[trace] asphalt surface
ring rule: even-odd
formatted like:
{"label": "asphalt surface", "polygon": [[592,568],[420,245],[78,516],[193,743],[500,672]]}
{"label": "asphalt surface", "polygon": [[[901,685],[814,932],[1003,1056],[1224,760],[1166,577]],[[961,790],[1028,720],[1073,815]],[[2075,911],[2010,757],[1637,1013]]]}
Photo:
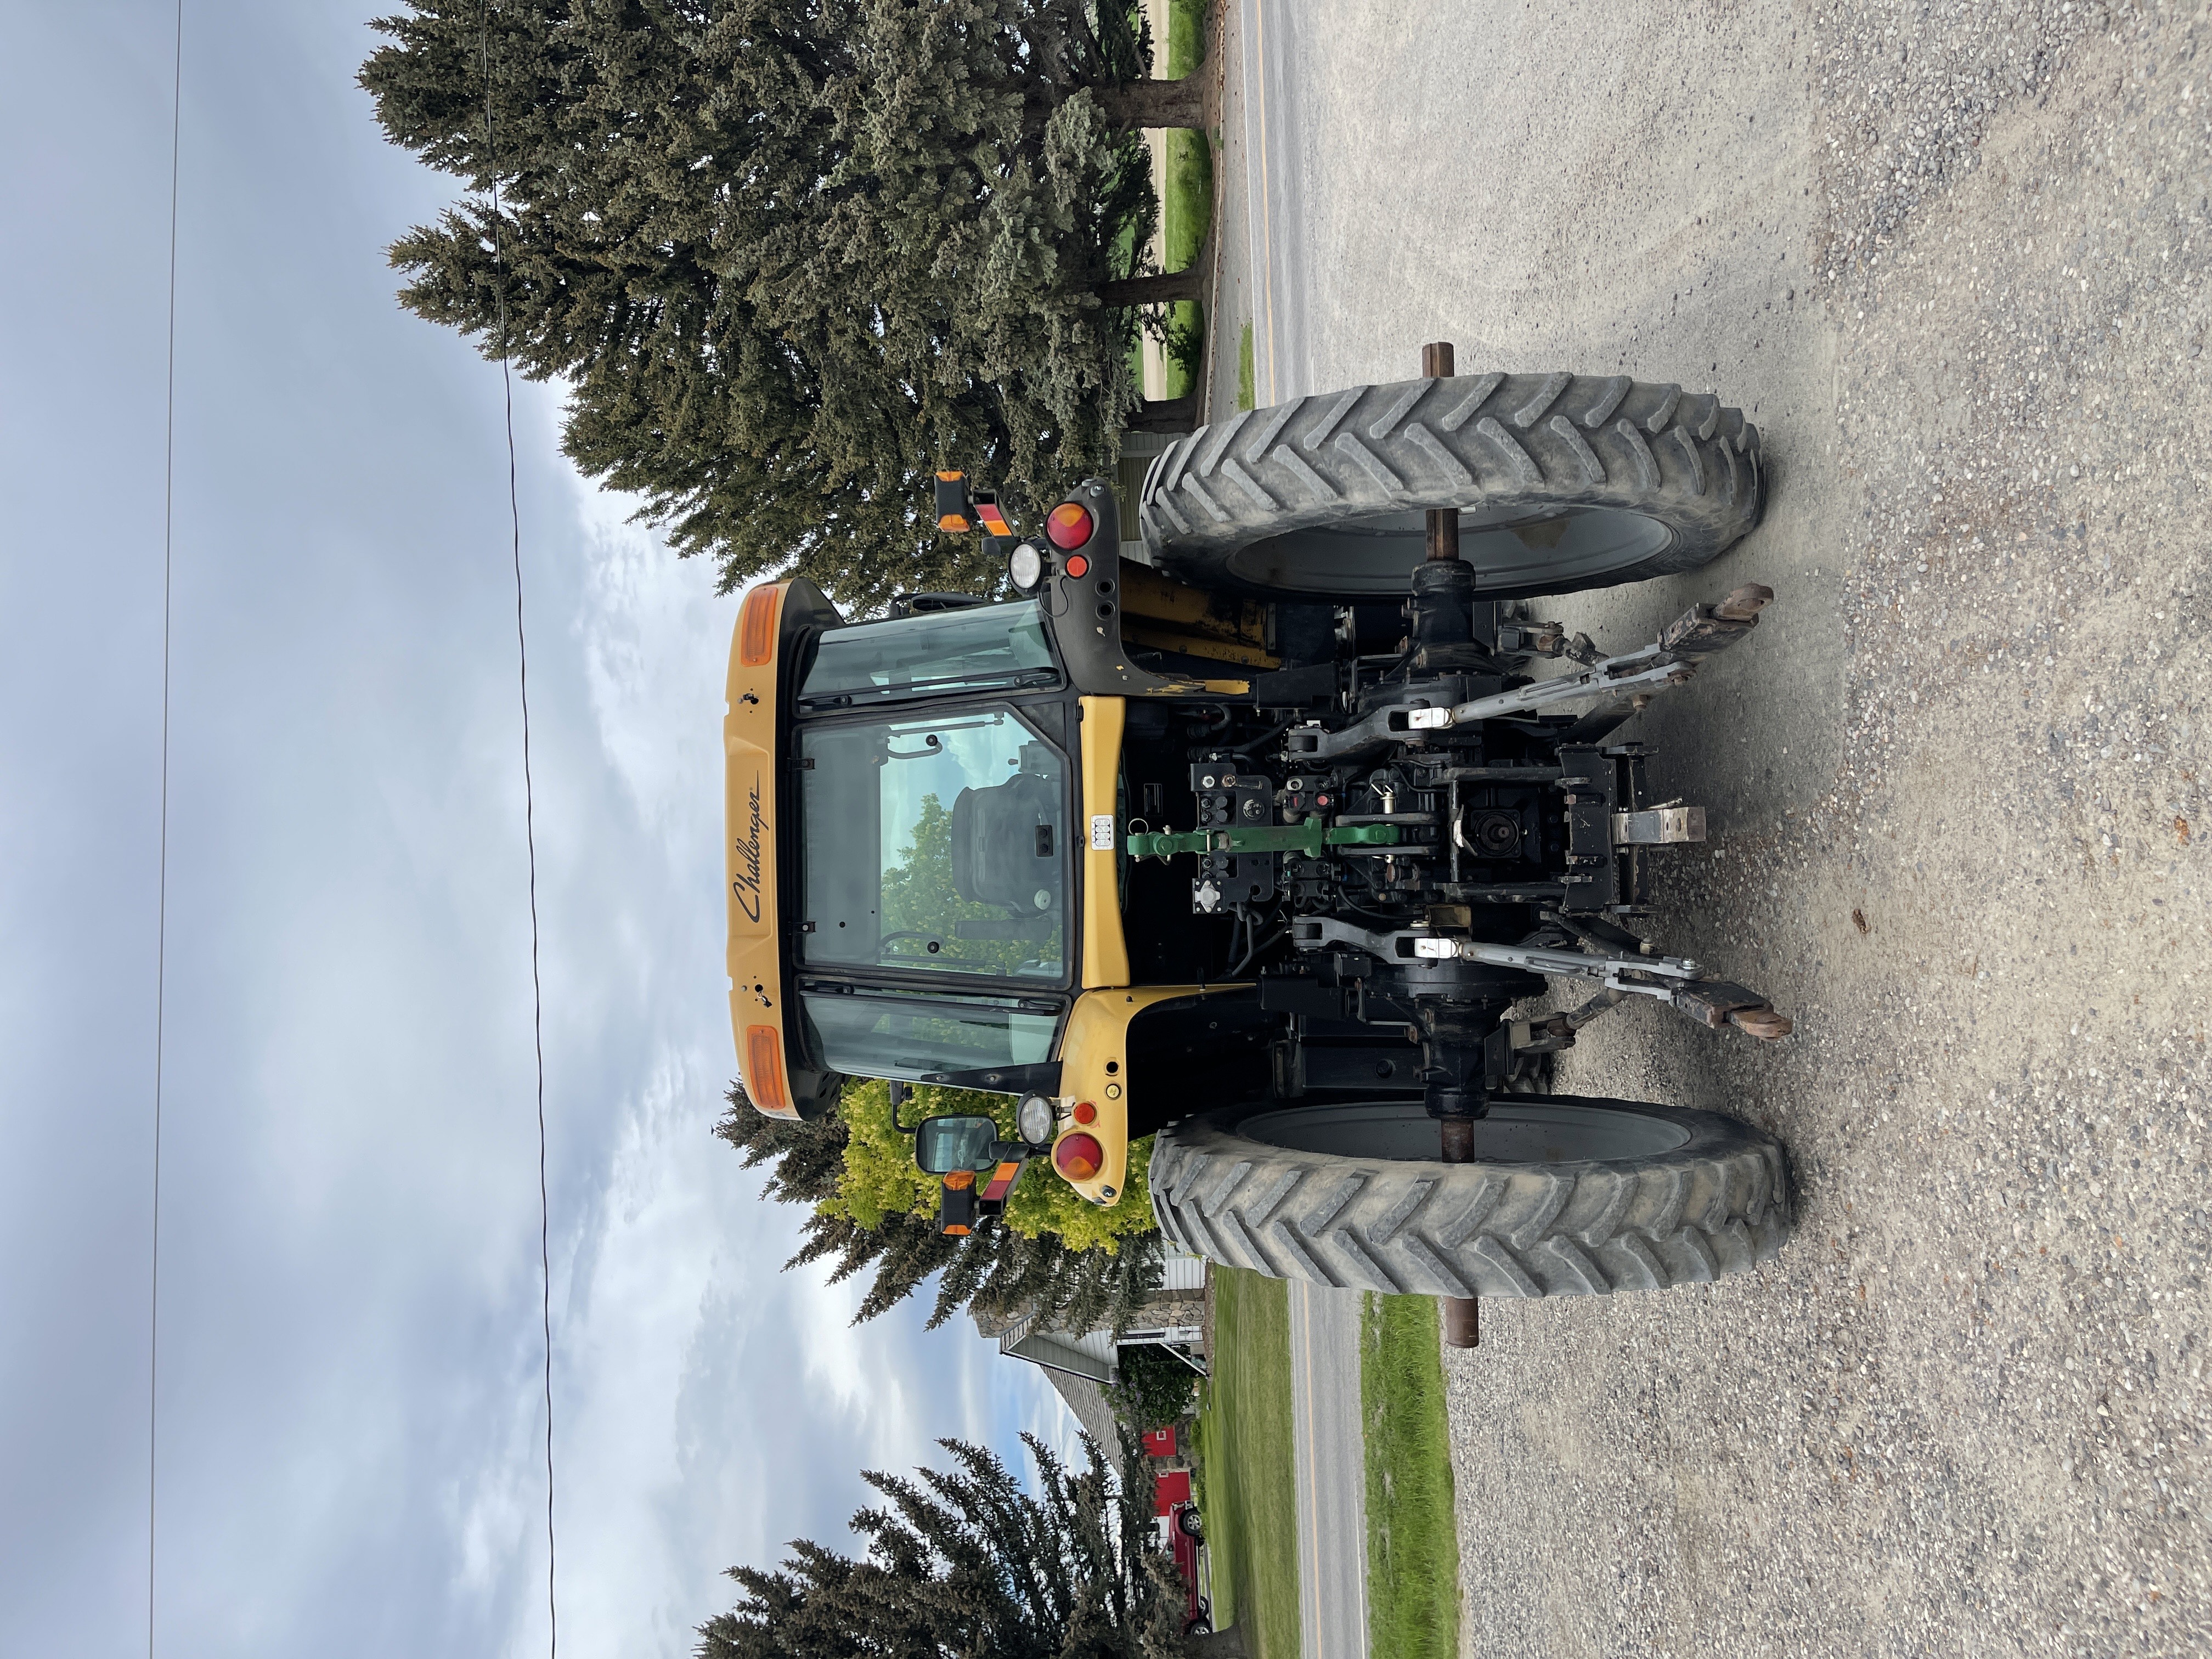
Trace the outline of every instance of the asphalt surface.
{"label": "asphalt surface", "polygon": [[1307,328],[1315,313],[1300,301],[1305,297],[1304,182],[1311,167],[1313,128],[1301,101],[1307,85],[1301,70],[1328,40],[1328,17],[1316,7],[1274,0],[1241,0],[1236,42],[1242,151],[1251,161],[1243,178],[1255,335],[1255,389],[1262,406],[1315,392]]}
{"label": "asphalt surface", "polygon": [[1449,1355],[1468,1651],[1505,1654],[2182,1654],[2212,1650],[2206,1454],[2207,1064],[2206,590],[2212,521],[2204,370],[2212,23],[2203,9],[2065,4],[1433,7],[1243,4],[1225,44],[1221,270],[1211,384],[1217,409],[1233,403],[1237,330],[1254,319],[1260,399],[1413,374],[1422,341],[1453,339],[1462,371],[1565,368],[1717,389],[1765,431],[1771,503],[1761,530],[1705,573],[1540,607],[1616,648],[1747,580],[1778,591],[1757,635],[1642,717],[1661,789],[1708,805],[1712,839],[1678,860],[1651,934],[1772,996],[1799,1024],[1780,1046],[1715,1036],[1642,1005],[1607,1016],[1563,1065],[1561,1087],[1732,1110],[1778,1133],[1794,1160],[1801,1231],[1779,1262],[1749,1279],[1659,1296],[1486,1305],[1482,1350]]}
{"label": "asphalt surface", "polygon": [[1365,1659],[1367,1645],[1365,1478],[1362,1431],[1359,1329],[1364,1294],[1295,1283],[1289,1287],[1303,1659]]}
{"label": "asphalt surface", "polygon": [[[1223,64],[1226,199],[1243,196],[1246,210],[1219,215],[1224,240],[1216,260],[1234,295],[1249,295],[1248,312],[1231,301],[1232,312],[1255,319],[1255,386],[1263,404],[1311,392],[1304,293],[1303,238],[1298,217],[1309,129],[1297,104],[1302,84],[1297,71],[1323,21],[1312,7],[1243,0],[1225,27]],[[1365,1478],[1359,1353],[1360,1294],[1293,1283],[1290,1294],[1302,1659],[1364,1659],[1368,1650]],[[1234,406],[1237,367],[1233,335],[1216,332],[1216,348],[1229,347],[1227,406]]]}

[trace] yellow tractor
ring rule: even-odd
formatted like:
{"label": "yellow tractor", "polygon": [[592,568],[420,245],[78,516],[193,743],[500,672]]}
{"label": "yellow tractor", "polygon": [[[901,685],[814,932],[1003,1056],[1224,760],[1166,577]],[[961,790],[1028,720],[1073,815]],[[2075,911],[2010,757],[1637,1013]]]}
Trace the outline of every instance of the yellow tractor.
{"label": "yellow tractor", "polygon": [[[1527,612],[1526,599],[1689,570],[1711,560],[1756,524],[1763,487],[1758,432],[1716,398],[1617,377],[1447,373],[1239,414],[1174,441],[1133,491],[1128,528],[1106,480],[1084,483],[1024,535],[955,474],[940,477],[939,513],[949,529],[979,525],[1007,558],[1006,598],[915,594],[883,619],[850,623],[805,580],[759,586],[743,601],[728,676],[729,975],[742,1077],[758,1110],[804,1118],[830,1111],[850,1077],[997,1091],[1018,1099],[1013,1143],[984,1117],[933,1117],[915,1127],[916,1158],[943,1181],[948,1231],[985,1225],[1032,1156],[1096,1205],[1126,1201],[1132,1139],[1153,1134],[1149,1199],[1166,1235],[1213,1260],[1282,1277],[1460,1299],[1656,1289],[1743,1269],[1776,1252],[1789,1227],[1790,1193],[1780,1146],[1737,1119],[1673,1106],[1549,1093],[1549,1058],[1611,1006],[1645,996],[1734,1039],[1778,1040],[1790,1025],[1765,1000],[1640,935],[1672,846],[1704,837],[1701,809],[1653,798],[1648,749],[1621,731],[1640,708],[1755,628],[1770,592],[1753,586],[1689,609],[1656,637],[1611,654]],[[1553,981],[1582,982],[1564,1006],[1534,1008]]]}

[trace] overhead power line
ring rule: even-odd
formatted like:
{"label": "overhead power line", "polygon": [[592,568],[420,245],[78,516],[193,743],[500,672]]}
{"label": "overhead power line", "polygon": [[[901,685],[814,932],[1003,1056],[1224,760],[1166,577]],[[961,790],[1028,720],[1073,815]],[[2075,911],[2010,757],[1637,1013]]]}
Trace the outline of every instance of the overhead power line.
{"label": "overhead power line", "polygon": [[489,52],[490,0],[484,0],[479,55],[484,86],[484,135],[492,216],[498,354],[501,369],[517,651],[528,882],[540,1214],[541,1300],[548,1571],[549,1655],[557,1656],[557,1620],[555,1465],[553,1449],[552,1347],[550,1328],[550,1218],[539,921],[538,905],[526,641],[511,368],[508,343],[499,170]]}
{"label": "overhead power line", "polygon": [[[167,877],[169,811],[177,290],[184,0],[177,0],[174,15],[165,406],[160,769],[149,1325],[147,1571],[147,1651],[153,1659],[156,1642],[161,1224],[161,1182],[166,1020]],[[534,829],[534,799],[528,700],[527,648],[503,249],[497,238],[500,202],[489,48],[490,8],[486,0],[481,43],[485,88],[485,140],[490,159],[499,356],[501,367],[525,802],[540,1216],[541,1319],[548,1568],[549,1653],[557,1656],[557,1618],[555,1479],[552,1419],[549,1187],[543,1031],[543,998]]]}

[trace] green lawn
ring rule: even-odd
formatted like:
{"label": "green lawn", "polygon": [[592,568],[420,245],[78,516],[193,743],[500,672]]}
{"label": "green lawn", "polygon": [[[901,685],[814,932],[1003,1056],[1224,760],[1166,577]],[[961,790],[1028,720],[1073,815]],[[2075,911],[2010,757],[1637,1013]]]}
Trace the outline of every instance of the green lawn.
{"label": "green lawn", "polygon": [[[1212,189],[1211,154],[1206,134],[1194,130],[1171,129],[1166,132],[1166,191],[1163,209],[1164,269],[1170,271],[1186,269],[1200,257],[1211,226]],[[1170,306],[1166,393],[1170,399],[1188,394],[1203,361],[1205,322],[1202,303],[1191,300]]]}
{"label": "green lawn", "polygon": [[1217,1629],[1241,1623],[1253,1659],[1298,1659],[1301,1633],[1297,1576],[1287,1286],[1281,1281],[1217,1266],[1213,1270],[1215,1321],[1212,1375],[1203,1392],[1194,1434],[1199,1459],[1198,1499],[1206,1526]]}
{"label": "green lawn", "polygon": [[1201,47],[1204,13],[1207,0],[1170,0],[1168,49],[1164,78],[1180,79],[1192,72],[1197,65]]}
{"label": "green lawn", "polygon": [[1366,1297],[1360,1361],[1366,1462],[1370,1652],[1401,1659],[1455,1659],[1458,1651],[1459,1569],[1437,1302],[1425,1296]]}
{"label": "green lawn", "polygon": [[[1165,193],[1162,206],[1164,271],[1188,269],[1200,255],[1210,231],[1213,190],[1212,156],[1206,136],[1201,131],[1177,129],[1165,134]],[[1202,305],[1185,301],[1170,307],[1166,395],[1170,400],[1189,393],[1203,362],[1205,322]],[[1164,78],[1179,79],[1193,72],[1198,64],[1204,0],[1171,0]]]}

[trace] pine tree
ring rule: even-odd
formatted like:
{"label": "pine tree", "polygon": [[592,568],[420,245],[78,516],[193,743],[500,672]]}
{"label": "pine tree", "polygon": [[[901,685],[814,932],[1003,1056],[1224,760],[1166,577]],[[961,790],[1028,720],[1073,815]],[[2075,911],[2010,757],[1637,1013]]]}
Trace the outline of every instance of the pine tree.
{"label": "pine tree", "polygon": [[965,1237],[947,1237],[927,1218],[890,1212],[873,1229],[811,1208],[836,1194],[843,1168],[845,1124],[836,1113],[811,1124],[769,1117],[754,1109],[740,1085],[733,1085],[726,1096],[731,1109],[714,1132],[744,1153],[747,1168],[773,1160],[767,1196],[810,1206],[800,1247],[784,1266],[831,1261],[833,1284],[873,1270],[855,1321],[875,1319],[914,1293],[933,1273],[941,1273],[927,1327],[934,1328],[964,1310],[1000,1321],[1032,1314],[1048,1323],[1069,1329],[1125,1328],[1161,1279],[1161,1244],[1157,1233],[1127,1237],[1117,1252],[1069,1249],[1050,1233],[1031,1239],[987,1223]]}
{"label": "pine tree", "polygon": [[900,588],[985,586],[996,577],[973,544],[939,537],[923,497],[928,471],[953,462],[1034,510],[1110,461],[1117,432],[1138,401],[1126,364],[1134,320],[1111,250],[1146,245],[1154,207],[1130,112],[1138,44],[1109,6],[1097,32],[1075,0],[413,0],[361,72],[387,136],[465,181],[471,196],[392,246],[405,306],[569,388],[563,445],[586,473],[638,495],[680,551],[714,556],[726,587],[787,567],[864,610]]}
{"label": "pine tree", "polygon": [[855,1516],[853,1528],[868,1542],[867,1557],[854,1561],[810,1542],[795,1543],[781,1571],[731,1568],[745,1595],[734,1609],[701,1627],[700,1659],[840,1659],[861,1653],[891,1659],[1163,1659],[1244,1653],[1238,1632],[1187,1638],[1184,1594],[1153,1538],[1144,1467],[1132,1443],[1123,1445],[1118,1480],[1096,1443],[1084,1440],[1082,1468],[1071,1471],[1036,1440],[1024,1436],[1036,1473],[1035,1493],[1026,1492],[993,1454],[980,1447],[947,1439],[953,1466],[907,1478],[872,1471],[863,1476],[887,1501]]}

